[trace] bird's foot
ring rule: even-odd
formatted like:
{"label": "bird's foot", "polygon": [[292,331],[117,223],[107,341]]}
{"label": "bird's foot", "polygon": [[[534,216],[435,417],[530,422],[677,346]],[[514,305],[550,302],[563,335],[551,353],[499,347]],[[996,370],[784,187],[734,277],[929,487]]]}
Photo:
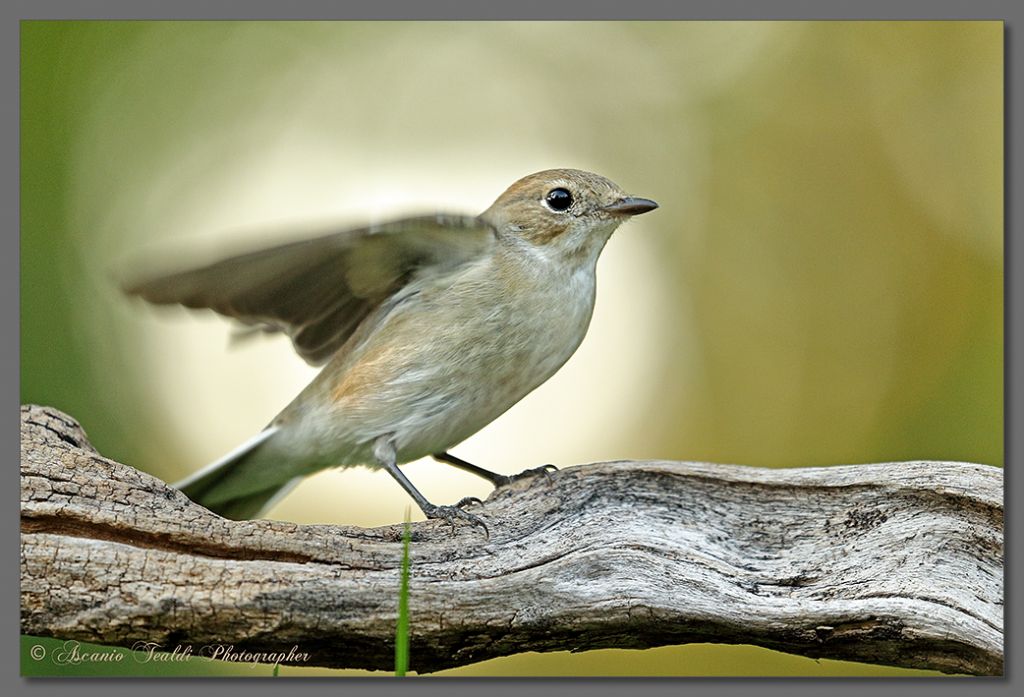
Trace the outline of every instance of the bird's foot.
{"label": "bird's foot", "polygon": [[527,469],[517,474],[505,476],[495,482],[495,486],[498,487],[506,485],[522,479],[539,475],[543,475],[547,478],[550,478],[551,472],[559,470],[554,464],[546,464],[538,467]]}
{"label": "bird's foot", "polygon": [[462,509],[461,506],[474,502],[479,503],[483,503],[475,497],[465,497],[453,506],[442,506],[430,505],[422,510],[428,519],[442,519],[447,521],[454,531],[456,519],[460,519],[483,528],[486,537],[489,539],[489,531],[487,526],[481,518]]}

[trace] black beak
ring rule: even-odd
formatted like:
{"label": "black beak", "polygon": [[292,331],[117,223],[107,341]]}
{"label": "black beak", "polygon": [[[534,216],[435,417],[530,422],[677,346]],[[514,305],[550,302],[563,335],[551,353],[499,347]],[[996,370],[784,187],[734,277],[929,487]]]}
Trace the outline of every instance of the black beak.
{"label": "black beak", "polygon": [[616,202],[603,207],[602,210],[618,215],[633,216],[654,210],[660,206],[654,201],[649,199],[637,197],[624,197]]}

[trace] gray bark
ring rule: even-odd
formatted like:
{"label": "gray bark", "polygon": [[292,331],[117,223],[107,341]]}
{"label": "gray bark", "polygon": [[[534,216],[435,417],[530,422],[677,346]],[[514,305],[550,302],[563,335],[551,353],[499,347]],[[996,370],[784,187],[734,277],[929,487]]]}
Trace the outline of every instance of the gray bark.
{"label": "gray bark", "polygon": [[[638,648],[693,642],[753,644],[796,654],[981,675],[1001,675],[1003,663],[1002,470],[986,465],[929,461],[792,469],[773,469],[683,462],[641,461],[583,465],[516,481],[469,510],[482,516],[491,528],[488,540],[477,527],[430,521],[412,524],[410,608],[411,670],[427,672],[526,651]],[[152,641],[169,650],[176,646],[233,645],[236,651],[286,652],[295,645],[306,657],[299,665],[392,669],[401,557],[401,524],[373,529],[220,519],[150,475],[98,455],[74,420],[51,408],[22,407],[21,496],[21,631],[28,634],[123,646]]]}

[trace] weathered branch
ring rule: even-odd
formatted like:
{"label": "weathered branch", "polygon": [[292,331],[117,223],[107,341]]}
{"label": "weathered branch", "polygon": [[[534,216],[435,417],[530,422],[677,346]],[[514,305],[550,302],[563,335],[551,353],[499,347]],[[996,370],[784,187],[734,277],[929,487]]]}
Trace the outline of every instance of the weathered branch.
{"label": "weathered branch", "polygon": [[[997,468],[965,463],[919,462],[782,470],[677,462],[611,462],[574,467],[524,480],[496,491],[477,512],[490,524],[490,540],[476,528],[431,521],[413,524],[410,591],[411,669],[425,672],[526,651],[638,648],[693,642],[749,643],[798,654],[985,675],[1002,672],[1002,472]],[[97,455],[76,422],[52,408],[22,407],[21,564],[22,633],[125,646],[152,641],[164,647],[230,644],[238,651],[285,652],[297,645],[307,665],[388,669],[392,666],[401,555],[401,525],[372,529],[338,526],[304,526],[272,521],[231,522],[213,515],[154,477]]]}

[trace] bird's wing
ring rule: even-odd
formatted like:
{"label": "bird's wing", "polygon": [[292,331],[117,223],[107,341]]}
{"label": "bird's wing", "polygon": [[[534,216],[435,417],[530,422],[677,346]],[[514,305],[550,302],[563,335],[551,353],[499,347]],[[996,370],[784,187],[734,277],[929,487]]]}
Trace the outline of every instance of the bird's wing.
{"label": "bird's wing", "polygon": [[345,231],[227,258],[207,266],[124,284],[123,290],[155,304],[179,304],[189,308],[208,308],[261,330],[286,332],[300,356],[312,365],[320,365],[339,349],[365,317],[418,274],[443,273],[484,255],[495,242],[495,229],[474,217],[436,215],[405,219],[365,228]]}

